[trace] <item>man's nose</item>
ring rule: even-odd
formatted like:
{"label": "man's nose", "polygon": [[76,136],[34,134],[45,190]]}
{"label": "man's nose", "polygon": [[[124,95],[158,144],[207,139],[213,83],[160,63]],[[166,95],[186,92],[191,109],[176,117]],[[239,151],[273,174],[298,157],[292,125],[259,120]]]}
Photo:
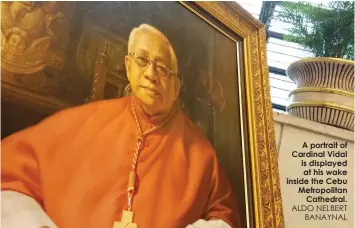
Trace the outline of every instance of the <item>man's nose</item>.
{"label": "man's nose", "polygon": [[155,67],[153,63],[151,63],[151,65],[150,63],[144,72],[144,77],[150,81],[152,82],[156,82],[157,80],[157,73]]}

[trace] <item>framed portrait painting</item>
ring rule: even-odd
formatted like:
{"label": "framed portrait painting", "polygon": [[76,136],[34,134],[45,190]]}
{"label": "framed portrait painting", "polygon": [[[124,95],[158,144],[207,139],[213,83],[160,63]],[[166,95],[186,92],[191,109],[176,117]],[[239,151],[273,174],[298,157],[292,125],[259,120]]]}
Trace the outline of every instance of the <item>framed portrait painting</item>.
{"label": "framed portrait painting", "polygon": [[[115,99],[126,95],[128,82],[125,65],[129,35],[132,29],[142,24],[149,24],[160,30],[170,41],[176,53],[178,65],[178,76],[181,82],[179,104],[190,118],[201,130],[215,148],[218,160],[230,179],[240,213],[242,227],[279,228],[284,226],[283,220],[271,102],[270,97],[264,26],[235,2],[57,2],[57,6],[38,3],[20,9],[21,13],[12,19],[11,8],[16,2],[3,2],[2,29],[2,124],[2,138],[37,122],[47,116],[62,109],[104,99]],[[28,23],[23,21],[23,17],[32,18]],[[43,18],[38,12],[43,12]],[[37,25],[45,26],[40,29]]]}

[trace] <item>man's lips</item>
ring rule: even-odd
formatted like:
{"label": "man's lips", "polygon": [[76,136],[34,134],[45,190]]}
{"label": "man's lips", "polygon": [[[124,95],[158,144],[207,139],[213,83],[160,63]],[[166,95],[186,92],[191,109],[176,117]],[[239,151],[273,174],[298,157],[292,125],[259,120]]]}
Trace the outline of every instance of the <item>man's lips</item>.
{"label": "man's lips", "polygon": [[155,89],[151,87],[145,86],[140,86],[143,88],[152,92],[159,94],[159,92]]}

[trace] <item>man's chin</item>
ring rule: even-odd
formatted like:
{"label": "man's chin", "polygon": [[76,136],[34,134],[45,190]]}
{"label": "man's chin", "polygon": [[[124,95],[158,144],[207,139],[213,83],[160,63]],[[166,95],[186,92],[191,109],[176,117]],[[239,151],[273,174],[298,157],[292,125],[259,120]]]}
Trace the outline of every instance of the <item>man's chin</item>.
{"label": "man's chin", "polygon": [[142,104],[147,107],[154,107],[157,103],[157,98],[152,96],[142,95],[144,96],[140,95],[142,96],[137,96],[137,97]]}

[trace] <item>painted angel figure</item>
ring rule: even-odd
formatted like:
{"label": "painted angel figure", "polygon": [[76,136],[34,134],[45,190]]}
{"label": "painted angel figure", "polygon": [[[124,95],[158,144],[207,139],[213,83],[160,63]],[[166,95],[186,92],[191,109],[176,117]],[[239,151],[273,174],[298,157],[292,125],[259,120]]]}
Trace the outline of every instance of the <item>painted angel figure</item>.
{"label": "painted angel figure", "polygon": [[53,40],[56,36],[55,32],[52,28],[55,22],[59,23],[64,20],[64,15],[62,12],[58,12],[58,2],[20,2],[1,2],[2,47],[1,49],[3,58],[2,61],[3,67],[10,72],[21,73],[31,73],[36,72],[44,68],[46,64],[46,59],[52,59],[52,57],[47,58]]}

